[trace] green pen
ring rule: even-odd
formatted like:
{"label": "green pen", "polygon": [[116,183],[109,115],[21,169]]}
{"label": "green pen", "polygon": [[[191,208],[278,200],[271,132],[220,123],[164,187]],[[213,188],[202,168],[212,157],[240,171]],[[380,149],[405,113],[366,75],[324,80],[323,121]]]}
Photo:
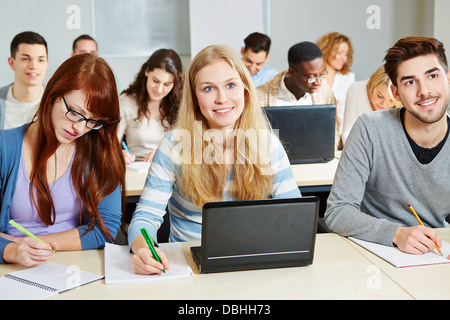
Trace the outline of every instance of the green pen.
{"label": "green pen", "polygon": [[[145,228],[141,228],[140,230],[150,249],[153,255],[158,262],[161,263],[161,261],[154,247],[153,242],[153,241],[149,235],[147,230]],[[162,270],[165,274],[165,269],[163,269]]]}
{"label": "green pen", "polygon": [[[30,237],[41,242],[45,243],[45,242],[34,235],[26,229],[23,227],[19,225],[19,224],[12,220],[10,220],[9,223],[23,233],[29,237]],[[55,250],[51,249],[49,250],[54,253],[55,253]]]}

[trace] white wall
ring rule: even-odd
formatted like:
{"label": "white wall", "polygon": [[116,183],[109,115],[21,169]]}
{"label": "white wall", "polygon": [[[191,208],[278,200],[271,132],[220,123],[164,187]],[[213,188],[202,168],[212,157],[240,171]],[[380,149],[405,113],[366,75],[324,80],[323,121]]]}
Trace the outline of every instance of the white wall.
{"label": "white wall", "polygon": [[[433,14],[434,0],[317,0],[313,1],[305,0],[278,0],[271,3],[271,19],[272,29],[271,36],[273,45],[270,63],[280,70],[287,68],[287,51],[294,44],[305,40],[314,42],[321,36],[329,32],[336,31],[344,34],[352,39],[354,50],[354,62],[352,68],[357,80],[363,80],[369,77],[382,63],[386,50],[403,36],[414,35],[432,36]],[[379,15],[371,10],[367,14],[368,8],[379,8]]]}
{"label": "white wall", "polygon": [[450,11],[450,1],[446,0],[435,0],[434,15],[434,25],[433,23],[434,31],[434,37],[435,37],[442,41],[447,49],[447,59],[450,60],[449,51],[450,53],[450,21],[449,17]]}
{"label": "white wall", "polygon": [[[355,51],[353,70],[358,81],[367,78],[381,64],[386,50],[400,37],[408,35],[422,35],[433,36],[433,32],[444,39],[444,43],[450,43],[449,23],[447,18],[450,8],[450,1],[446,0],[279,0],[272,0],[270,4],[270,35],[273,43],[269,63],[281,71],[287,67],[287,50],[294,44],[303,40],[316,41],[319,36],[331,31],[339,31],[349,36],[354,43]],[[82,33],[93,34],[93,25],[91,0],[2,0],[0,12],[0,80],[0,87],[13,81],[13,74],[7,63],[10,42],[15,34],[27,30],[33,30],[44,36],[48,42],[50,63],[47,80],[62,62],[70,56],[72,41]],[[106,57],[117,77],[122,89],[129,85],[146,57]],[[223,30],[232,29],[238,30],[243,25],[242,14],[232,14],[240,9],[234,4],[226,22],[222,19],[209,21],[222,21],[220,26]],[[68,29],[67,20],[70,15],[66,9],[73,4],[78,5],[81,9],[80,29]],[[371,4],[380,8],[380,29],[368,29],[367,22],[371,15],[366,12]],[[186,70],[190,60],[189,56],[182,57]],[[223,4],[224,0],[208,0],[213,7],[215,2]],[[245,15],[254,14],[246,8]],[[243,38],[238,40],[243,44]]]}
{"label": "white wall", "polygon": [[[89,0],[41,0],[37,1],[33,0],[1,0],[0,13],[0,87],[14,81],[14,73],[9,67],[7,60],[10,55],[10,44],[14,36],[19,33],[25,31],[33,31],[38,33],[44,37],[48,45],[49,62],[50,62],[46,78],[46,82],[56,69],[63,61],[69,57],[72,51],[72,43],[75,38],[84,33],[92,33],[92,28],[91,5]],[[72,4],[76,4],[81,9],[81,13],[79,23],[80,29],[69,29],[67,26],[67,20],[71,14],[66,12]]]}

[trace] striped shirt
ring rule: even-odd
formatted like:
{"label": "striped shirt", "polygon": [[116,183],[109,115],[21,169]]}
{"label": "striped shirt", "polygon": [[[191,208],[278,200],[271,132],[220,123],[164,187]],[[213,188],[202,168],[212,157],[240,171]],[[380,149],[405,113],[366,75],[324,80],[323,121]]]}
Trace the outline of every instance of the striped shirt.
{"label": "striped shirt", "polygon": [[[171,225],[170,236],[170,242],[185,241],[196,241],[201,239],[202,209],[181,194],[175,181],[178,169],[177,160],[180,144],[175,138],[173,132],[169,132],[164,137],[155,153],[141,196],[134,213],[128,231],[128,238],[130,247],[136,237],[140,235],[140,228],[146,228],[152,238],[156,239],[157,231],[163,221],[167,206]],[[270,136],[270,165],[274,175],[271,198],[285,198],[302,197],[293,175],[287,155],[281,143],[275,135]],[[233,200],[227,191],[232,181],[232,169],[228,176],[222,200],[227,201]]]}

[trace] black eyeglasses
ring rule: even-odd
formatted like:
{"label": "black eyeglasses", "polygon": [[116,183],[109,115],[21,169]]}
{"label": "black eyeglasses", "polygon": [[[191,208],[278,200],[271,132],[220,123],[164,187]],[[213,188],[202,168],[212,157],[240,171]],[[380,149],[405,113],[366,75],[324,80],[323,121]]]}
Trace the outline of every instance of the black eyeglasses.
{"label": "black eyeglasses", "polygon": [[291,65],[290,69],[291,68],[306,79],[308,83],[313,83],[317,81],[318,80],[322,80],[327,76],[327,72],[325,68],[324,72],[325,73],[323,73],[317,77],[309,77],[303,74],[299,71],[293,67]]}
{"label": "black eyeglasses", "polygon": [[86,124],[85,124],[87,128],[97,130],[104,126],[101,122],[95,120],[89,119],[88,119],[81,114],[74,110],[69,107],[64,97],[62,97],[67,110],[66,115],[65,113],[66,118],[75,123],[78,123],[82,121],[86,121]]}

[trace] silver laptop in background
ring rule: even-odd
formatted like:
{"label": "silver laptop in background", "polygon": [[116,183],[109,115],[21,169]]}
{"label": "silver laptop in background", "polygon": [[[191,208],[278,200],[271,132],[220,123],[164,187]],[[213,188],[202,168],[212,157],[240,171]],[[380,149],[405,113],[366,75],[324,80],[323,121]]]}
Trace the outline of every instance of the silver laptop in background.
{"label": "silver laptop in background", "polygon": [[202,235],[201,246],[191,247],[191,253],[201,273],[223,272],[254,269],[305,266],[313,263],[314,250],[318,216],[319,200],[316,196],[295,198],[214,202],[205,204],[202,213]]}

